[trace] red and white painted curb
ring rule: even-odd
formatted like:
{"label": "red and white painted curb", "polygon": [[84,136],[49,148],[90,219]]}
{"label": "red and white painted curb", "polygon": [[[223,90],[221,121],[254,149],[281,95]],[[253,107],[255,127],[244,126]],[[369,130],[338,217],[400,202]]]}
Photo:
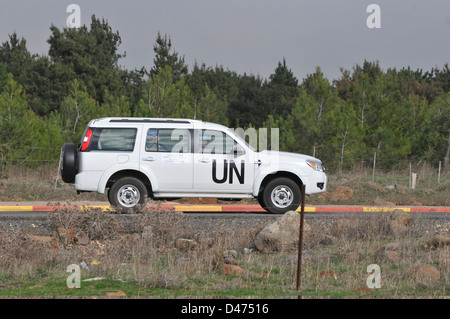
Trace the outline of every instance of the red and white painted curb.
{"label": "red and white painted curb", "polygon": [[[381,212],[387,211],[402,210],[406,212],[421,212],[425,213],[429,212],[450,213],[450,207],[426,206],[357,206],[335,205],[331,206],[323,205],[305,205],[305,212]],[[261,206],[257,205],[195,205],[173,204],[165,204],[154,206],[146,206],[150,209],[172,210],[182,212],[266,212]],[[104,211],[114,210],[110,205],[106,204],[93,205],[89,204],[71,205],[31,205],[18,203],[15,205],[7,204],[9,205],[0,205],[0,212],[30,212],[68,210],[98,209]],[[299,207],[296,211],[300,211]]]}

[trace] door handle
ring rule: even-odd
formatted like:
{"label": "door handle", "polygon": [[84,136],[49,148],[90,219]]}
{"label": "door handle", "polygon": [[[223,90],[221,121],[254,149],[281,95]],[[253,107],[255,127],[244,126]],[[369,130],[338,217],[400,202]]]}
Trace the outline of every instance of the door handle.
{"label": "door handle", "polygon": [[208,163],[211,161],[208,159],[200,159],[199,162],[204,163]]}
{"label": "door handle", "polygon": [[155,161],[155,158],[153,157],[146,157],[142,158],[142,161]]}

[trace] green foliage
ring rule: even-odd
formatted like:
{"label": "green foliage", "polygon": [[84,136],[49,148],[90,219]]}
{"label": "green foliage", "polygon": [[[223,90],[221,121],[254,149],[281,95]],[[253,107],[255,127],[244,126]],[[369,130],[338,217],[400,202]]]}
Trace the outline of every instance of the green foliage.
{"label": "green foliage", "polygon": [[47,157],[54,158],[59,152],[54,149],[54,143],[61,143],[62,141],[55,127],[47,123],[29,108],[23,88],[13,79],[13,75],[9,74],[6,82],[0,95],[0,146],[3,157],[3,161],[7,163],[21,163],[25,162],[32,166],[38,165]]}
{"label": "green foliage", "polygon": [[153,61],[154,65],[150,72],[150,76],[153,77],[159,73],[160,69],[164,69],[166,66],[170,66],[172,70],[173,80],[175,82],[188,73],[188,68],[184,61],[184,57],[179,57],[177,52],[175,51],[171,54],[172,48],[172,43],[170,38],[166,33],[163,38],[159,31],[157,37],[154,47],[155,57]]}
{"label": "green foliage", "polygon": [[118,60],[126,55],[117,52],[122,40],[118,32],[113,32],[111,28],[104,19],[100,20],[93,15],[91,21],[90,30],[84,25],[79,28],[65,28],[61,32],[56,26],[52,25],[50,29],[52,34],[48,40],[50,45],[49,56],[52,62],[66,66],[70,66],[73,72],[71,80],[78,79],[81,84],[85,86],[89,94],[101,104],[104,101],[106,90],[112,91],[120,93],[122,88],[121,78],[118,67]]}
{"label": "green foliage", "polygon": [[349,70],[341,69],[341,76],[330,83],[319,67],[299,82],[283,58],[268,79],[246,74],[240,75],[221,66],[210,67],[196,62],[190,73],[183,56],[174,51],[169,35],[158,33],[153,49],[154,57],[150,72],[143,68],[128,71],[118,65],[125,54],[118,51],[122,41],[118,31],[113,31],[106,20],[92,16],[90,26],[59,29],[52,24],[48,41],[50,47],[48,56],[39,56],[28,51],[25,40],[14,33],[0,47],[0,150],[11,162],[21,162],[33,165],[44,160],[58,161],[60,148],[64,142],[78,143],[87,123],[93,118],[135,116],[144,117],[193,118],[237,128],[280,128],[280,150],[304,153],[317,156],[332,170],[345,170],[361,164],[369,164],[377,152],[377,167],[388,169],[397,165],[400,161],[426,161],[435,165],[441,160],[447,168],[450,154],[450,70],[448,65],[425,72],[408,68],[382,70],[378,62],[365,61]]}
{"label": "green foliage", "polygon": [[193,117],[192,96],[189,86],[187,85],[184,77],[182,77],[177,81],[173,83],[173,71],[171,66],[168,65],[163,68],[159,69],[158,73],[148,80],[145,90],[146,94],[143,98],[134,115],[140,117]]}

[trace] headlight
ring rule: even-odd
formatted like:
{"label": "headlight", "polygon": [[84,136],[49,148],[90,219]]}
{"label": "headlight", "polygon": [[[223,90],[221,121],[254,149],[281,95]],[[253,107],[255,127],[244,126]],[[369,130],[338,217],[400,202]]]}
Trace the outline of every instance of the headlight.
{"label": "headlight", "polygon": [[317,171],[325,172],[325,167],[319,162],[310,161],[306,161],[307,164],[312,168]]}

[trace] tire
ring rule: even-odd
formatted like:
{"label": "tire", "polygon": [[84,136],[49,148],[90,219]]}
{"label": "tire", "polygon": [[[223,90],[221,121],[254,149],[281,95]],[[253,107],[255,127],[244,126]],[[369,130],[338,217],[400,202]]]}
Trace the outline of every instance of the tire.
{"label": "tire", "polygon": [[123,177],[116,181],[110,188],[108,193],[108,197],[110,204],[120,211],[123,212],[133,212],[139,209],[140,206],[145,204],[145,202],[147,195],[147,189],[142,181],[134,177]]}
{"label": "tire", "polygon": [[288,178],[283,177],[279,177],[274,179],[268,183],[262,192],[262,207],[271,213],[278,214],[282,214],[292,210],[296,210],[300,206],[301,202],[301,194],[300,187],[292,180]]}
{"label": "tire", "polygon": [[263,195],[263,191],[259,191],[261,192],[259,193],[257,198],[258,202],[259,203],[261,207],[265,208],[266,204],[265,206]]}
{"label": "tire", "polygon": [[62,180],[66,183],[75,183],[75,177],[77,173],[78,169],[78,159],[77,152],[75,144],[71,143],[65,143],[62,148],[62,152],[61,159],[62,160],[61,167],[61,174]]}

